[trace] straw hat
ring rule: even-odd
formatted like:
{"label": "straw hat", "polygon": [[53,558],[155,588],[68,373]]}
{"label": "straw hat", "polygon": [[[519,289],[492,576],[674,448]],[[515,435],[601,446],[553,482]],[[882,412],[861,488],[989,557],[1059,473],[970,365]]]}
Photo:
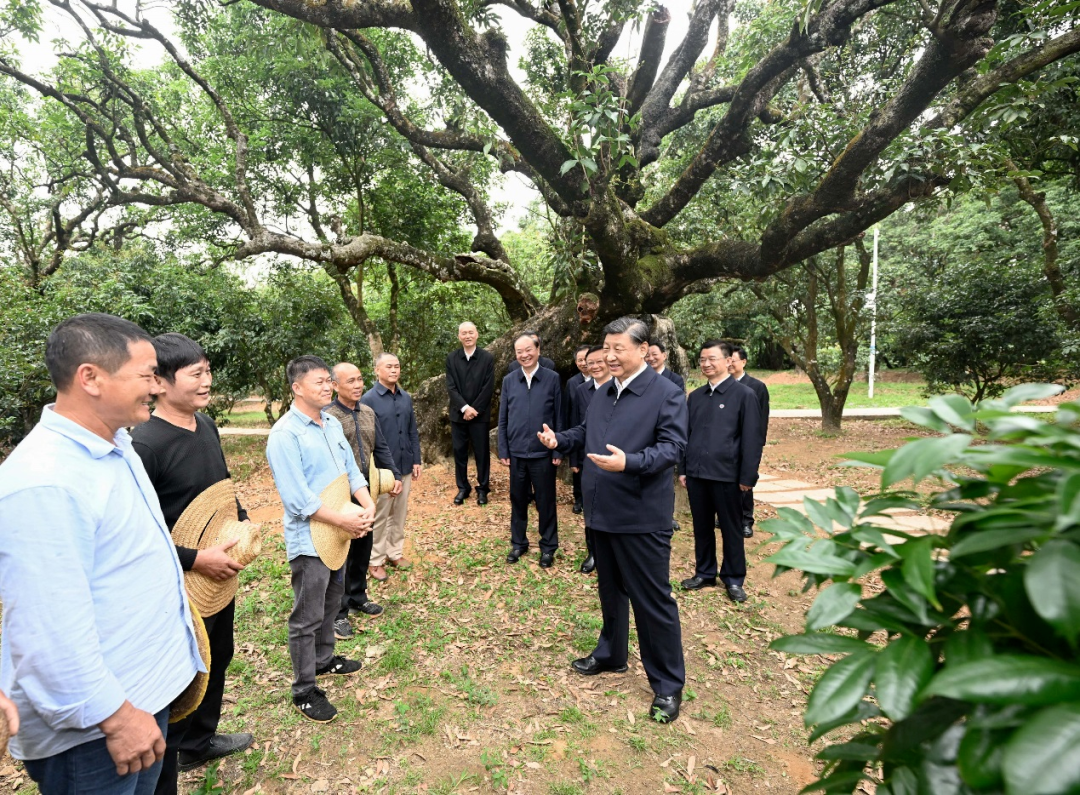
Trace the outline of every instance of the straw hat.
{"label": "straw hat", "polygon": [[[229,479],[225,479],[205,489],[189,504],[175,524],[172,533],[174,545],[201,550],[236,539],[237,543],[225,553],[245,567],[261,553],[261,537],[255,525],[237,521],[236,497],[234,483]],[[218,613],[234,598],[238,585],[238,577],[234,576],[224,580],[216,580],[195,571],[187,571],[185,575],[185,584],[190,598],[202,615],[209,616]]]}
{"label": "straw hat", "polygon": [[[310,522],[310,531],[314,547],[321,560],[334,572],[345,563],[352,537],[348,532],[335,525],[313,519]],[[358,514],[363,510],[351,501],[351,494],[347,474],[342,474],[329,484],[319,495],[323,504],[344,514]],[[368,488],[373,500],[377,500],[379,495],[391,491],[396,481],[391,471],[377,468],[372,457],[368,471]]]}
{"label": "straw hat", "polygon": [[170,706],[169,723],[175,723],[187,717],[197,709],[201,702],[207,690],[211,660],[209,637],[202,618],[192,599],[189,598],[189,605],[192,615],[192,623],[197,642],[198,650],[207,671],[197,673],[195,677]]}

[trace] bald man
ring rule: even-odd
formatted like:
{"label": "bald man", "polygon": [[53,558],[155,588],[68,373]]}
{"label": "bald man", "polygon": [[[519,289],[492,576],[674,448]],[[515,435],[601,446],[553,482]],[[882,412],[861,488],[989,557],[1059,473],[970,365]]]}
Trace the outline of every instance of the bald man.
{"label": "bald man", "polygon": [[465,321],[458,327],[458,338],[463,346],[448,354],[446,361],[446,375],[456,479],[458,491],[453,504],[462,505],[472,492],[468,477],[468,453],[471,444],[475,458],[477,474],[477,504],[484,505],[488,503],[490,462],[489,437],[491,405],[494,389],[494,359],[490,353],[477,346],[478,332],[473,322]]}

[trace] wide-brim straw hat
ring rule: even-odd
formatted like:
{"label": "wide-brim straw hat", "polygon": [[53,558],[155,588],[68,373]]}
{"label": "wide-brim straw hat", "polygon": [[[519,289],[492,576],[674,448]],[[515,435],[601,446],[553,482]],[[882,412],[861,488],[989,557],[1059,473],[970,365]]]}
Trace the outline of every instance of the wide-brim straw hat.
{"label": "wide-brim straw hat", "polygon": [[189,605],[192,615],[192,623],[197,643],[199,653],[206,671],[197,673],[195,677],[170,706],[168,723],[175,723],[189,716],[198,708],[207,690],[211,661],[210,644],[208,634],[202,618],[192,599],[189,598]]}
{"label": "wide-brim straw hat", "polygon": [[[235,487],[231,479],[224,479],[206,489],[191,502],[174,525],[172,532],[173,543],[178,546],[201,550],[236,539],[237,543],[225,553],[245,567],[261,553],[261,537],[255,525],[238,521]],[[233,600],[238,587],[238,576],[232,576],[225,580],[216,580],[195,571],[187,571],[185,575],[185,583],[189,597],[203,616],[210,616],[219,612]]]}
{"label": "wide-brim straw hat", "polygon": [[[313,519],[309,522],[313,544],[318,555],[327,567],[335,571],[343,566],[347,557],[352,536],[345,530],[335,525]],[[362,509],[351,501],[350,485],[346,474],[341,474],[320,493],[322,504],[344,514],[359,513]],[[368,489],[374,502],[380,494],[392,490],[395,482],[394,474],[389,470],[377,469],[372,457],[368,472]]]}

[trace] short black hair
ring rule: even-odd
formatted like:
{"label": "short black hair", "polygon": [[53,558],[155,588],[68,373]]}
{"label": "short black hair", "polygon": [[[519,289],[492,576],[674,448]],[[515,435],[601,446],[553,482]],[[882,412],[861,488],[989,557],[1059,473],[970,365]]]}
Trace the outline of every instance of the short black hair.
{"label": "short black hair", "polygon": [[603,352],[604,348],[600,345],[595,345],[588,348],[587,357],[592,354],[598,352]]}
{"label": "short black hair", "polygon": [[719,347],[725,357],[730,357],[733,351],[733,347],[731,343],[717,339],[711,339],[705,341],[701,346],[699,350],[699,357],[704,350],[715,347]]}
{"label": "short black hair", "polygon": [[287,382],[290,386],[300,380],[309,372],[320,369],[330,372],[330,368],[322,358],[314,355],[302,355],[289,361],[286,367]]}
{"label": "short black hair", "polygon": [[532,330],[523,330],[520,335],[516,338],[514,342],[522,336],[528,336],[533,339],[538,349],[542,346],[542,340],[540,336],[536,331]]}
{"label": "short black hair", "polygon": [[130,344],[142,341],[153,343],[151,336],[137,324],[112,315],[101,313],[85,313],[64,320],[53,329],[46,342],[45,361],[51,379],[58,392],[70,386],[80,365],[93,364],[101,367],[109,373],[116,373],[130,358]]}
{"label": "short black hair", "polygon": [[195,341],[180,333],[170,332],[155,337],[153,342],[157,355],[157,375],[171,383],[175,383],[175,376],[178,371],[187,367],[204,362],[209,363],[209,358],[203,348]]}
{"label": "short black hair", "polygon": [[666,347],[662,341],[656,338],[649,339],[649,346],[651,347],[656,346],[662,353],[666,353]]}
{"label": "short black hair", "polygon": [[737,355],[742,361],[746,361],[748,358],[745,348],[742,346],[737,344],[732,346],[732,355]]}
{"label": "short black hair", "polygon": [[575,350],[575,358],[580,352],[585,351],[587,352],[592,346],[587,344],[583,344],[578,346]]}

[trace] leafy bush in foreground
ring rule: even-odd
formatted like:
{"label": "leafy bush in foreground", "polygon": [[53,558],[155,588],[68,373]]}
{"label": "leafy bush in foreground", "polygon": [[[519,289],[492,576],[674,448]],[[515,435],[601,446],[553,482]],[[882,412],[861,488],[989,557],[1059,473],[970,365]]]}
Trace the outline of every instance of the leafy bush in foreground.
{"label": "leafy bush in foreground", "polygon": [[[1080,401],[1061,405],[1053,421],[1008,412],[1021,401],[1054,395],[1060,387],[1028,384],[977,406],[956,395],[933,398],[926,409],[904,409],[906,419],[947,435],[914,441],[895,451],[849,456],[858,463],[881,468],[883,491],[907,480],[939,476],[945,488],[932,494],[930,507],[956,515],[947,536],[914,535],[876,525],[889,509],[916,507],[909,493],[884,493],[864,500],[847,487],[825,502],[805,501],[807,516],[788,508],[762,527],[785,545],[769,558],[781,573],[795,568],[805,573],[806,586],[821,589],[807,614],[805,633],[776,639],[771,647],[787,653],[836,655],[811,692],[804,717],[813,741],[837,730],[850,739],[827,746],[817,757],[825,761],[823,777],[804,791],[851,792],[864,780],[876,781],[879,795],[1002,793],[1030,795],[1080,792],[1080,666],[1075,662],[1080,626]],[[869,574],[878,574],[886,589],[872,595],[858,583]]]}

